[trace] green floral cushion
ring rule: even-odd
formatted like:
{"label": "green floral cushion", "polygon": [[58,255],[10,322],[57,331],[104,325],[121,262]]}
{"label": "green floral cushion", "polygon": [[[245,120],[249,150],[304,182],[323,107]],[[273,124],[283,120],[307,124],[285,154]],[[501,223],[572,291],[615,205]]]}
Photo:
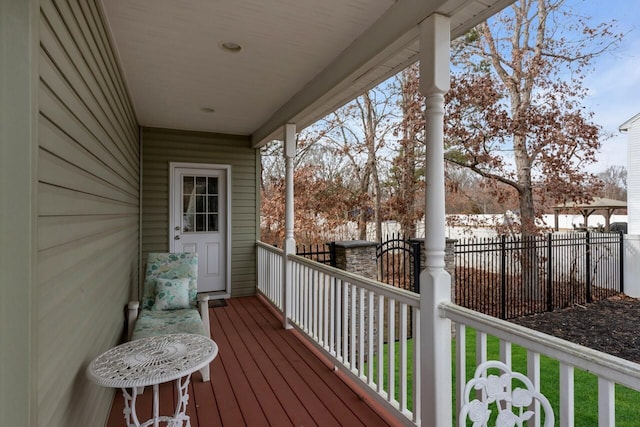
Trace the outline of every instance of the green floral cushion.
{"label": "green floral cushion", "polygon": [[142,310],[136,322],[132,340],[165,334],[182,333],[193,333],[207,336],[199,312],[195,309],[181,309],[183,310],[160,311]]}
{"label": "green floral cushion", "polygon": [[189,278],[169,279],[157,278],[155,285],[155,302],[151,310],[172,310],[189,308]]}
{"label": "green floral cushion", "polygon": [[196,307],[197,289],[197,274],[198,262],[197,253],[149,253],[147,257],[147,264],[145,276],[142,302],[141,307],[142,310],[152,310],[156,299],[156,279],[160,278],[165,279],[189,278],[189,305]]}

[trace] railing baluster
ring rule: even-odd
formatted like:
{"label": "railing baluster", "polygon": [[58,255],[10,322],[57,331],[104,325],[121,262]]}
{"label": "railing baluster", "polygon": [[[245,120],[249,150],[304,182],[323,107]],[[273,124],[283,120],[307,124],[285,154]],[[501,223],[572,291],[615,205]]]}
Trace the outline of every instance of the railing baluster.
{"label": "railing baluster", "polygon": [[342,319],[343,331],[342,335],[343,343],[342,350],[343,348],[343,363],[348,366],[350,362],[349,357],[349,320],[350,304],[349,299],[350,291],[349,293],[350,283],[342,281],[342,289],[343,295],[342,302],[343,306],[342,309]]}
{"label": "railing baluster", "polygon": [[313,270],[308,267],[304,267],[307,272],[307,278],[308,282],[307,287],[307,302],[306,306],[307,316],[307,320],[306,322],[308,334],[313,337],[314,336],[313,329],[313,324],[314,306],[313,308],[314,300],[314,293]]}
{"label": "railing baluster", "polygon": [[357,336],[358,340],[358,362],[357,369],[361,378],[364,374],[365,346],[365,341],[367,328],[365,326],[365,310],[366,306],[365,299],[365,292],[364,288],[358,288],[358,302],[359,312]]}
{"label": "railing baluster", "polygon": [[477,331],[476,334],[476,366],[487,361],[487,334],[483,332]]}
{"label": "railing baluster", "polygon": [[613,382],[604,378],[600,377],[598,379],[598,427],[615,427],[615,388]]}
{"label": "railing baluster", "polygon": [[377,357],[377,362],[376,390],[380,393],[383,391],[384,379],[383,375],[384,371],[384,295],[378,295],[377,308]]}
{"label": "railing baluster", "polygon": [[[527,375],[531,381],[536,391],[540,391],[540,354],[529,350],[527,352]],[[538,415],[540,412],[540,404],[538,400],[534,400],[534,409],[530,409],[535,412],[534,413],[533,425],[536,427],[540,427],[540,416]]]}
{"label": "railing baluster", "polygon": [[368,309],[368,339],[367,368],[367,376],[369,385],[373,385],[374,383],[373,365],[374,357],[374,326],[375,322],[374,301],[374,297],[373,292],[367,291]]}
{"label": "railing baluster", "polygon": [[329,291],[330,299],[329,312],[328,333],[329,347],[329,351],[335,358],[336,354],[336,347],[335,349],[336,339],[335,333],[336,327],[336,306],[337,302],[336,287],[336,280],[334,277],[330,277]]}
{"label": "railing baluster", "polygon": [[291,294],[291,303],[290,301],[291,309],[291,320],[294,324],[297,323],[298,296],[298,289],[299,281],[297,275],[297,271],[298,265],[295,263],[291,263],[291,287],[292,285]]}
{"label": "railing baluster", "polygon": [[512,347],[510,342],[504,340],[500,340],[499,347],[499,352],[500,360],[507,365],[510,369],[512,365],[512,354],[511,347]]}
{"label": "railing baluster", "polygon": [[414,336],[413,341],[414,342],[413,349],[413,376],[412,380],[413,412],[413,420],[416,425],[421,425],[421,398],[420,379],[421,377],[420,362],[421,336],[420,331],[420,310],[414,308],[413,313]]}
{"label": "railing baluster", "polygon": [[357,316],[357,288],[350,284],[351,309],[350,318],[351,316],[350,333],[350,356],[351,370],[356,372],[356,362],[357,350],[356,346]]}
{"label": "railing baluster", "polygon": [[455,356],[456,394],[456,414],[459,414],[462,407],[462,399],[464,395],[464,391],[467,380],[466,369],[466,328],[464,324],[460,323],[456,323],[456,337]]}
{"label": "railing baluster", "polygon": [[342,322],[344,309],[343,304],[343,282],[339,279],[335,279],[336,305],[336,324],[335,328],[336,334],[335,341],[336,339],[336,356],[338,360],[344,363],[345,362],[343,357],[342,350],[342,340],[343,336],[342,329]]}
{"label": "railing baluster", "polygon": [[313,292],[312,295],[313,302],[312,307],[312,336],[318,341],[319,335],[318,321],[319,311],[319,288],[318,275],[317,271],[313,270],[312,273],[313,278],[312,285]]}
{"label": "railing baluster", "polygon": [[574,427],[574,367],[560,362],[560,415],[560,426],[565,427]]}
{"label": "railing baluster", "polygon": [[395,343],[395,300],[390,298],[388,304],[389,316],[388,329],[389,333],[388,346],[388,365],[387,369],[388,381],[387,379],[388,387],[388,400],[392,403],[395,399],[395,353],[394,349]]}
{"label": "railing baluster", "polygon": [[404,303],[400,303],[400,311],[399,315],[400,321],[399,352],[398,356],[399,358],[399,403],[400,411],[403,412],[407,410],[407,359],[408,355],[407,346],[407,305]]}
{"label": "railing baluster", "polygon": [[331,345],[329,343],[329,325],[330,311],[333,308],[329,297],[330,293],[330,283],[328,282],[329,278],[323,273],[323,287],[324,291],[323,306],[323,342],[326,348],[330,349]]}

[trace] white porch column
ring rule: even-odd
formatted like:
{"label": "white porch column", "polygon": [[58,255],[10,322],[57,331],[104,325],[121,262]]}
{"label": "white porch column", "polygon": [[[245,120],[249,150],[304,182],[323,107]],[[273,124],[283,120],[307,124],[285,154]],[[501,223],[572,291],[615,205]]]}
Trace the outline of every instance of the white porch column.
{"label": "white porch column", "polygon": [[296,124],[286,124],[285,127],[283,148],[285,163],[285,177],[286,183],[285,206],[285,239],[283,243],[283,276],[284,280],[283,287],[282,303],[283,315],[283,325],[286,330],[292,327],[289,321],[291,314],[291,303],[292,273],[291,264],[288,260],[288,254],[296,254],[296,245],[294,237],[294,168],[293,163],[296,151]]}
{"label": "white porch column", "polygon": [[450,301],[451,277],[445,270],[445,197],[444,174],[444,95],[449,89],[449,66],[450,28],[449,18],[435,13],[420,23],[420,91],[426,98],[426,174],[425,239],[426,269],[420,274],[420,310],[421,352],[420,356],[421,372],[421,414],[423,426],[450,426],[452,422],[451,329],[450,321],[439,316],[438,305],[442,302]]}

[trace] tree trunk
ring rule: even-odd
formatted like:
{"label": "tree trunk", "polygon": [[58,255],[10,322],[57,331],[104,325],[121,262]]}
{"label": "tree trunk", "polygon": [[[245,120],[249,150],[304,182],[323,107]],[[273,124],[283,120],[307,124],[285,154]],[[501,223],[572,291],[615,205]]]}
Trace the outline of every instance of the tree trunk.
{"label": "tree trunk", "polygon": [[518,189],[520,212],[522,248],[521,255],[521,277],[523,289],[532,300],[539,300],[542,294],[540,290],[539,281],[539,258],[536,246],[536,242],[537,230],[535,222],[536,217],[533,196],[533,189],[531,177],[531,164],[525,150],[525,136],[517,135],[514,139],[515,156],[519,187]]}
{"label": "tree trunk", "polygon": [[373,180],[375,195],[375,212],[376,237],[376,242],[382,242],[382,221],[380,213],[381,209],[381,188],[377,172],[377,168],[374,168],[373,176]]}
{"label": "tree trunk", "polygon": [[[401,170],[398,185],[400,204],[397,208],[402,234],[406,238],[416,237],[416,217],[415,194],[417,190],[416,169],[416,149],[417,142],[416,128],[424,129],[424,125],[416,126],[416,120],[420,123],[424,120],[422,109],[423,102],[416,102],[416,99],[422,100],[417,92],[418,85],[414,84],[418,80],[417,68],[409,67],[403,73],[401,77],[401,102],[403,117],[401,126],[403,137],[401,141],[400,166]],[[420,112],[417,116],[416,111]]]}
{"label": "tree trunk", "polygon": [[366,240],[367,238],[367,222],[366,218],[367,214],[366,209],[365,207],[362,207],[358,215],[358,226],[359,234],[358,232],[359,237],[357,238],[360,240]]}
{"label": "tree trunk", "polygon": [[381,241],[381,219],[380,215],[381,205],[381,187],[379,182],[376,152],[376,137],[375,110],[368,92],[362,95],[364,102],[363,118],[365,137],[365,141],[367,149],[367,159],[368,171],[372,180],[374,195],[374,218],[376,230],[376,241]]}

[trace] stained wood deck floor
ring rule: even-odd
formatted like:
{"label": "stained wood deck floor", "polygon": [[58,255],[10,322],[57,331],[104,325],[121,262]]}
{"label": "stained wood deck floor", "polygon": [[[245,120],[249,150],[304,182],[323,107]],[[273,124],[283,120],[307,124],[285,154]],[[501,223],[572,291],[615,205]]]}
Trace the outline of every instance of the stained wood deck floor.
{"label": "stained wood deck floor", "polygon": [[[229,299],[226,307],[210,308],[212,337],[219,347],[219,353],[211,365],[211,382],[203,383],[199,373],[194,374],[190,385],[188,411],[192,427],[228,426],[383,426],[388,424],[292,333],[283,329],[280,322],[257,297]],[[106,427],[120,427],[124,425],[122,395],[117,391]],[[160,386],[161,415],[170,414],[174,408],[174,395],[172,382]],[[138,413],[142,421],[151,415],[151,388],[147,387],[137,403]]]}

